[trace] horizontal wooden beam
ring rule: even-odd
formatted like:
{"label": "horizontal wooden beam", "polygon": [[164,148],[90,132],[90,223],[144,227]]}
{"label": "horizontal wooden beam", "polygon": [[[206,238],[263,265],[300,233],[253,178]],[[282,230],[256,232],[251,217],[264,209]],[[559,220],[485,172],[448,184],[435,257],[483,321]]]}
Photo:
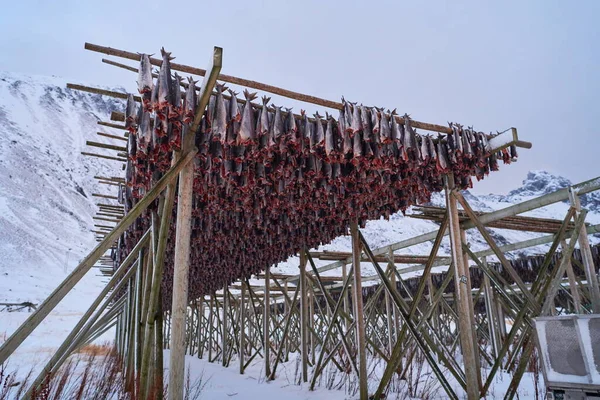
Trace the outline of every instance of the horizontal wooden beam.
{"label": "horizontal wooden beam", "polygon": [[97,135],[109,138],[123,141],[127,142],[129,140],[125,137],[123,137],[115,135],[109,134],[102,132],[97,132]]}
{"label": "horizontal wooden beam", "polygon": [[[103,121],[98,121],[97,124],[99,125],[117,129],[124,130],[126,131],[127,130],[125,126],[126,125],[115,124]],[[127,134],[126,136],[128,136]]]}
{"label": "horizontal wooden beam", "polygon": [[95,157],[99,158],[112,160],[124,162],[127,162],[127,159],[119,157],[116,157],[98,154],[85,152],[81,152],[81,154],[86,156]]}
{"label": "horizontal wooden beam", "polygon": [[118,197],[114,196],[101,194],[93,193],[92,194],[93,197],[98,197],[110,199],[118,200]]}
{"label": "horizontal wooden beam", "polygon": [[127,147],[97,142],[91,141],[86,141],[86,145],[94,147],[113,150],[126,152],[127,151]]}

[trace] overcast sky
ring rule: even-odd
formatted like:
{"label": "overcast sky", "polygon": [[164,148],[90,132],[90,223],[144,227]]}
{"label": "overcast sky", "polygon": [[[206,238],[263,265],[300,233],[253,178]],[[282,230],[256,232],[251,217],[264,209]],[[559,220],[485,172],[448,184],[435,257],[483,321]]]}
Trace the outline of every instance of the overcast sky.
{"label": "overcast sky", "polygon": [[[134,88],[136,75],[101,63],[102,55],[83,50],[84,41],[137,52],[158,53],[161,46],[172,52],[178,62],[205,68],[213,45],[224,47],[223,73],[267,83],[333,100],[345,99],[407,112],[416,120],[445,125],[450,120],[488,132],[517,127],[521,138],[533,142],[532,150],[521,150],[518,162],[474,185],[476,192],[503,192],[518,186],[529,170],[542,169],[579,181],[600,175],[597,158],[600,142],[597,119],[600,115],[600,1],[432,1],[422,2],[280,1],[188,1],[26,1],[5,4],[0,15],[0,70],[43,75],[58,75],[77,82]],[[314,106],[277,99],[278,104],[317,110]]]}

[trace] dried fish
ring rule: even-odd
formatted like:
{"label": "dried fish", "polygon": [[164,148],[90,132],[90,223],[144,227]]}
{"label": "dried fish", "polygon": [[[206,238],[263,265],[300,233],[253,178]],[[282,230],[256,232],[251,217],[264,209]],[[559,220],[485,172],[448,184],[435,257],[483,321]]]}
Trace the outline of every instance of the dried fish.
{"label": "dried fish", "polygon": [[138,87],[138,91],[142,98],[142,102],[143,108],[147,111],[151,111],[151,103],[153,88],[154,88],[152,74],[152,67],[149,58],[148,54],[140,54],[140,66],[138,70],[138,77],[137,81]]}
{"label": "dried fish", "polygon": [[195,82],[191,77],[188,77],[188,86],[185,97],[183,115],[183,123],[188,124],[192,122],[195,116],[196,109],[197,105],[197,97],[195,87],[196,80]]}
{"label": "dried fish", "polygon": [[238,134],[238,138],[237,143],[240,145],[245,145],[253,143],[256,141],[256,136],[254,118],[254,111],[251,102],[256,99],[257,95],[256,93],[251,93],[244,89],[244,94],[246,101],[242,114],[240,128]]}
{"label": "dried fish", "polygon": [[217,84],[216,87],[217,93],[215,103],[215,113],[211,128],[212,130],[212,141],[219,141],[222,145],[227,143],[227,124],[228,120],[227,113],[227,106],[225,100],[223,96],[223,92],[227,89],[224,84]]}

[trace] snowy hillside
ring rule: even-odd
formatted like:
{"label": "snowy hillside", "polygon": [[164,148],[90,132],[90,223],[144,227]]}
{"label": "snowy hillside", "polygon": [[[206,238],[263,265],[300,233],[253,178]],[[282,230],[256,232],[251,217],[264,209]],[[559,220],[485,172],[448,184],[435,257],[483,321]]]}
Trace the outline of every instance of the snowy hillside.
{"label": "snowy hillside", "polygon": [[[100,119],[107,120],[110,111],[122,107],[119,102],[96,95],[86,94],[66,89],[67,80],[51,77],[36,77],[0,72],[0,238],[0,301],[14,302],[29,301],[36,303],[44,299],[87,253],[95,246],[92,217],[97,209],[92,192],[109,193],[107,186],[96,184],[93,175],[115,176],[123,173],[117,170],[118,163],[82,156],[86,140],[104,141],[95,132],[103,130],[95,123]],[[99,286],[99,278],[89,280],[91,291]]]}

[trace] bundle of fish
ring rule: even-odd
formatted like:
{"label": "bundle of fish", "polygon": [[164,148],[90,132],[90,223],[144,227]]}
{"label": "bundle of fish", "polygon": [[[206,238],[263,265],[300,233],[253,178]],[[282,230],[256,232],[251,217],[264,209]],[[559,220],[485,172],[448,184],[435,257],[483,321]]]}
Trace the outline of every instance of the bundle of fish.
{"label": "bundle of fish", "polygon": [[[498,170],[498,160],[508,163],[517,157],[515,147],[491,154],[487,149],[490,136],[451,122],[452,133],[444,136],[420,135],[412,126],[408,114],[400,118],[395,112],[344,101],[337,120],[329,114],[310,117],[303,111],[298,115],[287,109],[270,104],[269,97],[263,97],[260,104],[255,104],[256,94],[244,91],[245,100],[238,99],[234,91],[219,83],[202,117],[198,131],[193,133],[198,153],[195,159],[192,265],[190,279],[190,295],[197,296],[222,288],[224,284],[260,271],[295,254],[303,247],[312,248],[346,233],[349,221],[356,220],[362,225],[368,220],[384,217],[415,204],[428,202],[432,193],[443,190],[443,175],[453,173],[458,188],[471,188],[471,176],[481,179],[491,171]],[[170,75],[170,54],[162,50],[163,62],[155,82],[148,55],[141,55],[138,82],[142,103],[138,108],[132,95],[127,100],[126,125],[130,133],[126,174],[127,186],[121,197],[127,209],[143,196],[171,165],[172,150],[178,150],[197,111],[197,89],[191,77],[186,84],[178,74]],[[122,251],[125,255],[150,221],[146,214],[128,234],[129,240],[123,240]],[[165,283],[169,289],[172,272],[174,229],[168,243]]]}

